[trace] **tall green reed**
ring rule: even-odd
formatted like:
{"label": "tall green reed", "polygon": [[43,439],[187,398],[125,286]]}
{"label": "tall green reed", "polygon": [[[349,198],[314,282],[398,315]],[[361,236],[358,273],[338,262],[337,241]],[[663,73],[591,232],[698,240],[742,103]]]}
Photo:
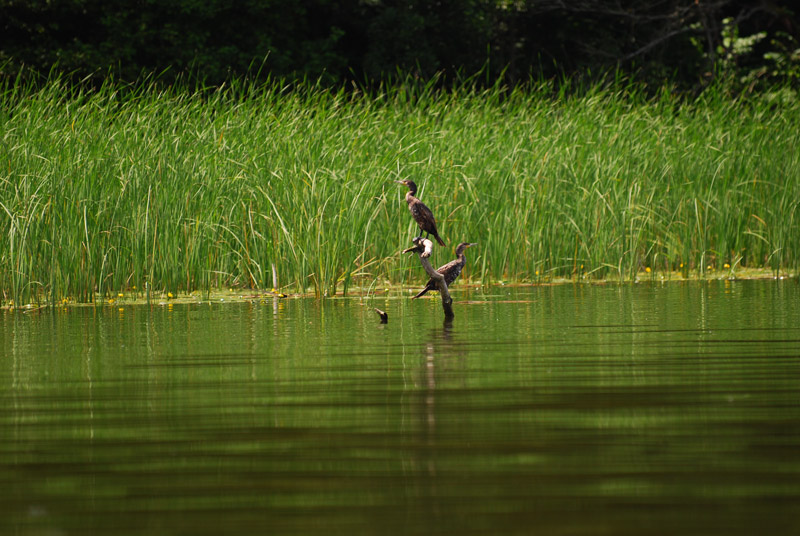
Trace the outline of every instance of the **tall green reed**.
{"label": "tall green reed", "polygon": [[273,264],[283,288],[324,296],[347,291],[355,285],[420,284],[418,266],[397,254],[417,232],[403,201],[403,190],[391,180],[410,177],[420,185],[419,197],[433,209],[448,247],[435,253],[445,263],[458,241],[477,241],[463,279],[477,281],[533,281],[551,277],[633,278],[644,268],[703,273],[724,264],[781,269],[798,267],[799,103],[770,104],[755,98],[736,100],[715,89],[688,103],[665,91],[651,98],[622,83],[559,94],[545,84],[518,90],[454,88],[446,92],[404,80],[371,93],[319,89],[310,84],[289,89],[277,83],[256,86],[243,81],[222,90],[120,86],[112,82],[89,93],[56,80],[37,89],[9,81],[0,91],[0,280],[3,301],[59,300],[69,296],[85,302],[122,291],[158,294],[228,287],[271,288]]}

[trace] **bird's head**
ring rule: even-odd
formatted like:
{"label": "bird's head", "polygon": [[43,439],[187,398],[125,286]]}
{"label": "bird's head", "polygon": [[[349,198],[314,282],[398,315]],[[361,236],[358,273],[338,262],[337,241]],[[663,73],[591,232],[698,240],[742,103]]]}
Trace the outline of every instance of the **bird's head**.
{"label": "bird's head", "polygon": [[417,189],[416,183],[412,181],[407,179],[403,179],[405,180],[396,180],[393,182],[407,186],[412,194],[412,195],[416,193]]}
{"label": "bird's head", "polygon": [[470,247],[475,246],[478,244],[476,243],[472,243],[462,242],[457,246],[456,251],[456,256],[459,256],[464,253],[465,250]]}

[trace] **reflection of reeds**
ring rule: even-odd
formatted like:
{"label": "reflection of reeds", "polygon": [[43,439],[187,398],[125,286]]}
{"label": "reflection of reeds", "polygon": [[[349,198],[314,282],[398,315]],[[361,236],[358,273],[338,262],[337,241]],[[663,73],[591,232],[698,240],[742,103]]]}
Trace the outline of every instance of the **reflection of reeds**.
{"label": "reflection of reeds", "polygon": [[698,272],[730,265],[797,268],[800,189],[800,104],[768,104],[756,97],[736,101],[715,90],[686,105],[666,92],[651,100],[628,88],[591,89],[578,95],[556,94],[544,86],[509,92],[460,89],[445,93],[399,85],[372,96],[302,87],[288,91],[275,84],[194,93],[184,88],[127,90],[110,83],[93,94],[72,90],[56,79],[37,91],[9,81],[0,90],[0,283],[5,301],[58,300],[68,295],[83,300],[135,287],[160,293],[240,285],[269,288],[273,262],[285,287],[327,295],[347,290],[354,282],[424,280],[414,262],[395,256],[416,232],[393,178],[413,178],[420,187],[419,197],[434,210],[443,238],[452,244],[467,240],[482,243],[464,279],[540,281],[553,276],[631,277],[648,266],[655,273],[676,269]]}

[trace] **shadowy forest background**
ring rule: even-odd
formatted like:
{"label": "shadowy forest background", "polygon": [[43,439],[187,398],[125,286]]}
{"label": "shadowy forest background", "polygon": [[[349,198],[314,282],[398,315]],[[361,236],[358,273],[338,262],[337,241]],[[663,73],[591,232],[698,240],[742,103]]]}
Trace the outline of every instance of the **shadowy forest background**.
{"label": "shadowy forest background", "polygon": [[698,0],[292,0],[0,0],[0,73],[4,76],[46,77],[53,72],[98,85],[110,76],[129,83],[156,72],[166,84],[181,76],[214,86],[236,78],[311,80],[327,85],[355,83],[365,88],[390,80],[399,73],[429,80],[436,77],[445,84],[474,76],[477,83],[514,85],[531,79],[588,78],[611,71],[622,72],[648,85],[669,85],[689,91],[701,89],[724,74],[748,92],[774,83],[797,85],[800,77],[799,19],[788,1]]}

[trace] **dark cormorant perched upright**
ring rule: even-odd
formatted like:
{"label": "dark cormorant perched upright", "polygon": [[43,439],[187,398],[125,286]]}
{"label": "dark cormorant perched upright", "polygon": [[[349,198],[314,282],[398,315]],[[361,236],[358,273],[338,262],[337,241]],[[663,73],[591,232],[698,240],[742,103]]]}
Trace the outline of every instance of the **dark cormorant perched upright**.
{"label": "dark cormorant perched upright", "polygon": [[[456,249],[456,259],[438,268],[436,271],[444,276],[445,281],[449,287],[456,279],[460,274],[465,264],[466,260],[464,252],[467,248],[476,245],[476,243],[471,243],[461,242]],[[424,289],[411,299],[419,298],[431,290],[437,290],[437,285],[431,277],[428,281]]]}
{"label": "dark cormorant perched upright", "polygon": [[413,181],[409,180],[396,181],[395,182],[406,186],[410,189],[406,194],[405,198],[409,209],[414,219],[418,224],[421,231],[433,236],[442,247],[446,245],[439,235],[436,227],[436,223],[432,211],[416,197],[417,187]]}

